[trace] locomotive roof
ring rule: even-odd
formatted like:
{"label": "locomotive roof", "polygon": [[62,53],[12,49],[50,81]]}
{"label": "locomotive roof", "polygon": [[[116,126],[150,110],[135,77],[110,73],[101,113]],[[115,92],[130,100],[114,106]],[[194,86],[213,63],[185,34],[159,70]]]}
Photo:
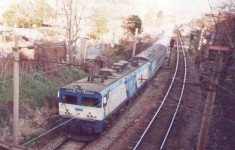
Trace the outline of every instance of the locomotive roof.
{"label": "locomotive roof", "polygon": [[87,77],[80,80],[74,82],[63,87],[62,88],[70,89],[73,88],[79,87],[84,90],[99,92],[101,92],[103,90],[112,83],[113,83],[124,76],[130,73],[134,70],[143,65],[139,65],[141,66],[129,68],[125,70],[120,73],[118,73],[114,76],[110,76],[106,77],[109,79],[104,80],[103,84],[102,81],[101,83],[102,78],[94,78],[94,80],[89,82]]}
{"label": "locomotive roof", "polygon": [[[113,83],[119,79],[130,73],[140,67],[144,64],[149,61],[151,62],[163,56],[167,49],[167,47],[162,44],[159,43],[159,44],[153,46],[147,49],[139,54],[135,56],[133,60],[145,60],[137,62],[140,64],[137,66],[133,66],[130,68],[125,69],[121,72],[115,74],[117,75],[113,76],[108,76],[107,79],[103,80],[104,81],[102,84],[102,78],[94,78],[93,81],[88,81],[88,77],[82,79],[74,82],[63,87],[62,88],[70,89],[73,88],[79,87],[84,90],[99,92],[103,91],[105,88]],[[107,71],[111,70],[109,69],[108,69],[106,68]],[[125,62],[124,60],[123,62]]]}

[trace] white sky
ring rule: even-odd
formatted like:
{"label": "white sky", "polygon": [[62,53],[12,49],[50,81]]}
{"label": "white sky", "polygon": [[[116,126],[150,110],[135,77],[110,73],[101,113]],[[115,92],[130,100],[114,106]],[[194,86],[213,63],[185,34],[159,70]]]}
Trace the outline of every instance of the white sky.
{"label": "white sky", "polygon": [[[208,1],[206,0],[139,0],[140,4],[141,2],[144,4],[148,3],[153,4],[152,7],[163,9],[167,11],[173,12],[176,11],[187,10],[191,10],[197,12],[204,12],[209,9]],[[23,0],[0,0],[0,8],[8,7],[11,4],[18,1],[25,1]],[[99,0],[97,0],[95,1],[99,2]],[[47,0],[50,1],[54,1],[52,0]]]}
{"label": "white sky", "polygon": [[197,13],[200,13],[208,11],[209,9],[208,1],[206,0],[154,0],[156,1],[152,0],[155,2],[153,2],[156,6],[157,7],[167,12],[173,13],[189,11]]}
{"label": "white sky", "polygon": [[0,19],[2,15],[5,10],[12,4],[19,1],[20,0],[0,0]]}
{"label": "white sky", "polygon": [[[188,16],[193,14],[196,15],[204,12],[208,12],[209,11],[209,7],[208,0],[133,0],[133,2],[138,4],[139,8],[138,7],[139,10],[154,9],[162,10],[164,13],[177,15],[184,16]],[[0,19],[4,10],[6,10],[9,5],[15,2],[22,1],[22,2],[25,0],[0,0]],[[56,0],[46,0],[51,2]],[[99,0],[93,0],[91,1],[95,1],[99,2]],[[215,0],[211,0],[209,1],[213,1]],[[222,0],[218,0],[216,1],[220,1]],[[117,2],[119,1],[117,0],[116,0]],[[92,0],[87,0],[90,1]]]}

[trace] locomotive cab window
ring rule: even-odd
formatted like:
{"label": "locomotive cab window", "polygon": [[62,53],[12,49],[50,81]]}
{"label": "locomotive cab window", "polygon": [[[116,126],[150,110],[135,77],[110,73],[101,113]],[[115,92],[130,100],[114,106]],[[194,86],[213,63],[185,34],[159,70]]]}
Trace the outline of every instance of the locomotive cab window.
{"label": "locomotive cab window", "polygon": [[99,101],[100,100],[96,98],[84,97],[83,97],[81,101],[82,106],[96,107],[100,107]]}
{"label": "locomotive cab window", "polygon": [[76,96],[68,95],[62,95],[62,102],[65,103],[72,104],[76,104],[77,102],[77,97]]}

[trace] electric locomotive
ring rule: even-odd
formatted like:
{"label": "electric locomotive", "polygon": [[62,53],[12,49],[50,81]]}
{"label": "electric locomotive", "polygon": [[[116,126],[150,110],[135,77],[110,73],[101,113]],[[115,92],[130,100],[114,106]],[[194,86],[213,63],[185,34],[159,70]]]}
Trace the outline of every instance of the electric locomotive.
{"label": "electric locomotive", "polygon": [[112,68],[105,68],[101,69],[97,75],[89,76],[83,79],[76,81],[61,88],[58,92],[58,96],[59,114],[63,121],[62,122],[69,121],[65,125],[74,132],[82,133],[82,132],[95,134],[100,133],[105,130],[107,123],[118,110],[139,91],[142,90],[143,85],[150,79],[151,79],[164,62],[170,41],[171,37],[169,36],[162,36],[158,41],[149,48],[134,57],[133,57],[131,61],[119,61],[119,63],[114,64]]}

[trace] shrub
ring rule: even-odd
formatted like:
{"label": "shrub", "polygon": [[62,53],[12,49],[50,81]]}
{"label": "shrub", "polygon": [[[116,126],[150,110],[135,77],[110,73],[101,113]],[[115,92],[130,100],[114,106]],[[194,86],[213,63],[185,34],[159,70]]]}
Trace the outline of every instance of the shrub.
{"label": "shrub", "polygon": [[[38,107],[42,107],[44,103],[48,100],[52,99],[56,96],[57,92],[60,87],[84,77],[85,73],[80,69],[76,67],[67,67],[67,68],[59,70],[57,74],[57,76],[49,75],[45,75],[41,72],[28,73],[20,76],[20,101],[28,102],[33,105],[31,106],[34,108]],[[5,101],[14,99],[13,98],[13,84],[12,76],[9,76],[7,80],[3,81],[0,81],[0,101]]]}

